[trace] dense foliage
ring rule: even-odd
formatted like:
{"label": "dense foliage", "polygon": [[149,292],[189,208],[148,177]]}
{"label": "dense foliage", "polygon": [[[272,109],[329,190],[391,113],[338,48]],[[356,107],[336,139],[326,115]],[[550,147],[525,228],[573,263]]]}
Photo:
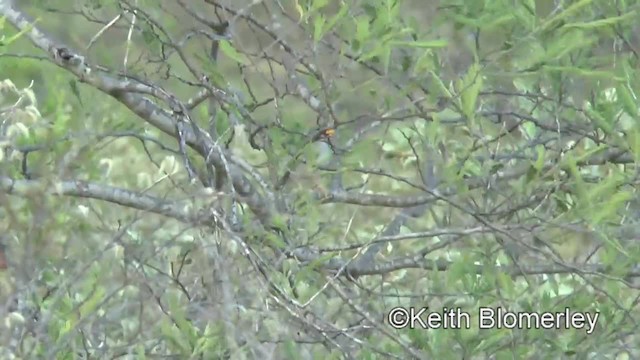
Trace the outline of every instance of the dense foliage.
{"label": "dense foliage", "polygon": [[[638,358],[640,353],[637,323],[640,224],[639,169],[640,26],[638,1],[540,0],[509,1],[337,0],[237,1],[80,0],[0,1],[0,253],[7,262],[0,261],[0,357],[4,359],[138,358],[212,359],[219,358],[388,359]],[[478,313],[488,308],[537,314],[546,312],[597,315],[596,328],[480,328]],[[388,313],[397,306],[441,314],[449,309],[472,314],[468,329],[393,328]]]}

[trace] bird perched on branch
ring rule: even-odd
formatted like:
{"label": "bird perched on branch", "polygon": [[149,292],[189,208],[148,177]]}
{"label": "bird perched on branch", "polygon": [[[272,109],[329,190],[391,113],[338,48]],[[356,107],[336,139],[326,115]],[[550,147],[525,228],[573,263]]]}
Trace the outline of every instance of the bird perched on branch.
{"label": "bird perched on branch", "polygon": [[327,128],[321,130],[313,136],[312,141],[305,155],[305,162],[314,166],[324,166],[328,165],[333,157],[335,150],[332,141],[333,136],[335,135],[335,129],[331,128]]}
{"label": "bird perched on branch", "polygon": [[335,134],[335,129],[331,128],[327,128],[317,131],[297,154],[291,160],[288,164],[285,174],[281,182],[283,186],[285,183],[292,183],[296,189],[302,187],[310,190],[324,190],[321,177],[318,171],[318,167],[326,166],[330,163],[335,152],[333,143],[331,141]]}

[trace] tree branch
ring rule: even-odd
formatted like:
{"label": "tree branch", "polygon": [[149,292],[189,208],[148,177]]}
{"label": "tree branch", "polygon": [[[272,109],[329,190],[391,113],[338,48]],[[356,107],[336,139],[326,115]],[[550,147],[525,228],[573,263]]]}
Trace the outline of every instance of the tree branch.
{"label": "tree branch", "polygon": [[13,195],[26,196],[41,192],[54,195],[87,198],[101,200],[127,207],[162,215],[187,223],[200,224],[212,224],[207,219],[199,217],[196,213],[185,210],[187,204],[174,201],[170,201],[124,189],[101,184],[77,180],[61,181],[49,184],[42,180],[18,180],[0,175],[0,191]]}
{"label": "tree branch", "polygon": [[[65,46],[57,44],[41,31],[21,12],[13,8],[7,0],[0,0],[0,14],[6,17],[8,21],[25,34],[37,47],[48,52],[52,60],[58,65],[71,72],[84,82],[113,97],[143,119],[163,132],[178,139],[176,128],[176,120],[169,111],[163,109],[148,99],[141,96],[139,92],[130,92],[126,90],[137,88],[132,81],[112,78],[106,74],[91,70],[84,61],[84,57],[75,54]],[[272,211],[275,211],[253,187],[236,165],[229,164],[229,175],[236,191],[240,196],[242,200],[249,199],[248,204],[251,210],[267,228],[271,227]],[[194,126],[184,127],[182,134],[187,145],[193,149],[216,168],[225,168],[228,159],[234,159],[212,140],[207,132],[200,130],[197,137],[193,128],[196,124],[189,124]],[[80,64],[77,59],[82,59]]]}

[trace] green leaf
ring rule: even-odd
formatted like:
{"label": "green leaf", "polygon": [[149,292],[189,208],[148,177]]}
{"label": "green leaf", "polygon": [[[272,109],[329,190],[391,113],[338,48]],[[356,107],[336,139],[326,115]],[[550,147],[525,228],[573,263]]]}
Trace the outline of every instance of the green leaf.
{"label": "green leaf", "polygon": [[312,5],[309,11],[310,12],[314,12],[321,9],[325,7],[329,4],[329,0],[313,0]]}
{"label": "green leaf", "polygon": [[144,26],[141,34],[143,40],[146,45],[152,45],[158,42],[158,39],[152,28],[148,26]]}
{"label": "green leaf", "polygon": [[325,20],[324,16],[320,15],[319,15],[315,18],[314,23],[314,31],[313,38],[315,43],[316,43],[324,36],[323,27],[326,21]]}
{"label": "green leaf", "polygon": [[422,52],[415,62],[412,72],[412,76],[418,76],[423,77],[423,73],[431,71],[435,68],[431,49],[427,49]]}
{"label": "green leaf", "polygon": [[452,262],[448,272],[447,273],[447,281],[452,282],[450,283],[455,283],[459,281],[464,281],[469,278],[469,274],[473,273],[473,263],[468,262],[463,259],[458,259]]}
{"label": "green leaf", "polygon": [[566,33],[561,36],[553,38],[551,42],[545,46],[546,50],[544,53],[544,60],[548,61],[560,59],[574,51],[583,48],[591,47],[596,40],[593,38],[585,37],[584,32],[580,31],[566,31]]}
{"label": "green leaf", "polygon": [[601,182],[590,188],[589,193],[590,199],[598,201],[602,199],[608,199],[612,195],[617,192],[617,188],[624,180],[620,173],[613,173],[612,175],[605,178]]}
{"label": "green leaf", "polygon": [[286,248],[286,244],[281,237],[275,234],[271,233],[267,233],[265,236],[265,240],[267,240],[270,245],[280,249],[282,249]]}
{"label": "green leaf", "polygon": [[454,23],[458,23],[458,24],[467,26],[471,28],[477,28],[482,26],[482,24],[478,19],[474,18],[467,17],[463,15],[459,14],[451,14],[450,16]]}
{"label": "green leaf", "polygon": [[294,0],[296,10],[297,10],[301,22],[305,22],[306,20],[306,15],[301,5],[300,5],[298,0]]}
{"label": "green leaf", "polygon": [[637,126],[632,129],[626,132],[624,136],[627,144],[634,157],[636,163],[640,162],[640,131]]}
{"label": "green leaf", "polygon": [[493,349],[497,347],[504,342],[504,339],[509,337],[508,332],[510,330],[484,330],[483,335],[482,341],[478,345],[477,347],[473,349],[473,353],[481,353],[488,350]]}
{"label": "green leaf", "polygon": [[482,76],[480,66],[478,63],[474,63],[469,68],[466,75],[464,77],[461,82],[459,92],[461,92],[460,98],[461,106],[464,114],[470,122],[474,122],[478,95],[482,87]]}
{"label": "green leaf", "polygon": [[331,30],[340,19],[346,15],[349,8],[348,3],[344,2],[341,7],[338,13],[329,20],[327,24],[326,28],[324,28],[324,33],[325,33]]}
{"label": "green leaf", "polygon": [[609,121],[602,116],[599,112],[595,110],[590,108],[586,108],[585,111],[589,117],[590,120],[593,121],[597,128],[600,128],[604,133],[608,135],[612,134],[614,127],[611,121]]}
{"label": "green leaf", "polygon": [[597,146],[595,146],[580,154],[581,155],[574,160],[578,163],[579,163],[587,161],[594,155],[598,153],[602,152],[608,149],[609,145],[602,143]]}
{"label": "green leaf", "polygon": [[139,360],[146,360],[146,358],[145,349],[143,344],[139,344],[135,346],[135,348],[136,358]]}
{"label": "green leaf", "polygon": [[180,329],[166,321],[162,321],[160,326],[160,330],[163,336],[183,354],[192,354],[191,348],[187,340],[184,336]]}
{"label": "green leaf", "polygon": [[197,339],[192,355],[199,355],[201,356],[206,354],[213,349],[215,344],[216,344],[216,340],[210,336],[204,336],[206,337],[201,337]]}
{"label": "green leaf", "polygon": [[622,15],[598,20],[590,22],[572,23],[565,24],[563,27],[564,28],[593,29],[601,27],[608,27],[613,26],[630,18],[636,18],[636,12],[635,10]]}
{"label": "green leaf", "polygon": [[557,14],[543,23],[540,28],[540,31],[544,31],[550,28],[554,25],[568,17],[582,8],[588,6],[593,0],[583,0],[575,3],[569,6],[563,11]]}
{"label": "green leaf", "polygon": [[65,335],[71,331],[75,326],[75,322],[73,319],[69,319],[65,321],[64,322],[62,327],[61,325],[58,335],[58,340],[59,340]]}
{"label": "green leaf", "polygon": [[485,30],[489,30],[496,27],[509,23],[515,19],[515,14],[509,13],[507,13],[495,19],[490,22],[488,21],[483,23],[480,27],[481,29]]}
{"label": "green leaf", "polygon": [[[15,41],[24,34],[31,31],[35,25],[40,19],[41,18],[37,18],[34,22],[30,24],[22,30],[7,39],[4,39],[4,36],[0,38],[0,46],[5,46],[10,44]],[[6,20],[3,16],[2,20],[2,24],[0,24],[1,25],[3,25],[1,28],[4,26],[4,22]]]}
{"label": "green leaf", "polygon": [[617,77],[609,71],[589,70],[576,67],[564,66],[556,66],[542,65],[542,70],[549,72],[555,72],[560,73],[571,74],[584,77],[590,79],[610,80],[621,81],[625,79]]}
{"label": "green leaf", "polygon": [[535,169],[539,171],[543,169],[545,157],[545,149],[544,145],[537,145],[536,148],[537,153],[537,157],[536,161],[534,165]]}
{"label": "green leaf", "polygon": [[432,81],[432,85],[434,85],[436,89],[435,90],[437,91],[437,95],[443,96],[448,99],[452,98],[452,94],[451,93],[447,88],[444,83],[437,74],[433,71],[429,71],[430,77]]}
{"label": "green leaf", "polygon": [[229,41],[225,40],[220,40],[219,43],[219,48],[226,56],[243,65],[247,65],[248,63],[247,59],[241,54],[231,45]]}
{"label": "green leaf", "polygon": [[364,41],[369,39],[371,34],[369,26],[369,19],[368,17],[360,16],[356,21],[356,32],[355,37],[359,42],[363,43]]}
{"label": "green leaf", "polygon": [[223,111],[217,111],[215,117],[215,128],[218,135],[227,138],[231,136],[230,122],[227,114]]}
{"label": "green leaf", "polygon": [[169,293],[168,300],[169,309],[171,312],[173,320],[177,326],[183,337],[189,344],[189,350],[192,346],[193,342],[192,340],[197,336],[197,331],[187,319],[185,314],[184,307],[180,304],[179,299],[175,294]]}
{"label": "green leaf", "polygon": [[624,206],[625,203],[633,197],[633,194],[627,191],[623,191],[614,194],[608,199],[597,206],[591,218],[591,222],[596,225],[600,223],[604,220],[614,217],[619,209]]}
{"label": "green leaf", "polygon": [[387,74],[389,73],[389,68],[391,57],[392,50],[390,46],[385,46],[382,50],[381,58],[384,70],[384,73]]}
{"label": "green leaf", "polygon": [[90,297],[80,306],[79,311],[82,318],[92,313],[96,310],[98,306],[103,300],[106,294],[106,289],[102,286],[97,286],[97,288],[92,292]]}
{"label": "green leaf", "polygon": [[577,195],[580,200],[588,200],[585,184],[577,166],[576,161],[574,157],[571,153],[566,153],[564,163],[569,172],[574,179],[575,186]]}
{"label": "green leaf", "polygon": [[448,42],[445,40],[418,41],[405,41],[395,40],[390,42],[391,45],[404,46],[415,48],[442,48],[448,46]]}
{"label": "green leaf", "polygon": [[625,112],[634,118],[638,117],[638,106],[629,89],[625,83],[618,83],[616,87],[616,91],[618,103],[621,105]]}

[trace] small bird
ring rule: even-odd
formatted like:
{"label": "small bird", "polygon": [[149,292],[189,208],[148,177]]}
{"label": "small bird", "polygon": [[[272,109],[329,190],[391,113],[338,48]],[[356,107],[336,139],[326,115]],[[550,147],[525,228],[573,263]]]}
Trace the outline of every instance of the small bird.
{"label": "small bird", "polygon": [[335,129],[331,128],[321,129],[312,139],[312,142],[309,147],[310,149],[308,156],[305,157],[305,161],[315,167],[328,165],[333,157],[335,151],[331,140],[335,134]]}
{"label": "small bird", "polygon": [[331,128],[326,128],[317,132],[304,147],[296,157],[294,167],[291,171],[291,175],[288,181],[294,184],[295,187],[302,187],[308,189],[323,190],[324,186],[322,183],[322,179],[318,171],[318,167],[327,166],[331,161],[334,154],[334,147],[331,140],[335,133],[335,129]]}

